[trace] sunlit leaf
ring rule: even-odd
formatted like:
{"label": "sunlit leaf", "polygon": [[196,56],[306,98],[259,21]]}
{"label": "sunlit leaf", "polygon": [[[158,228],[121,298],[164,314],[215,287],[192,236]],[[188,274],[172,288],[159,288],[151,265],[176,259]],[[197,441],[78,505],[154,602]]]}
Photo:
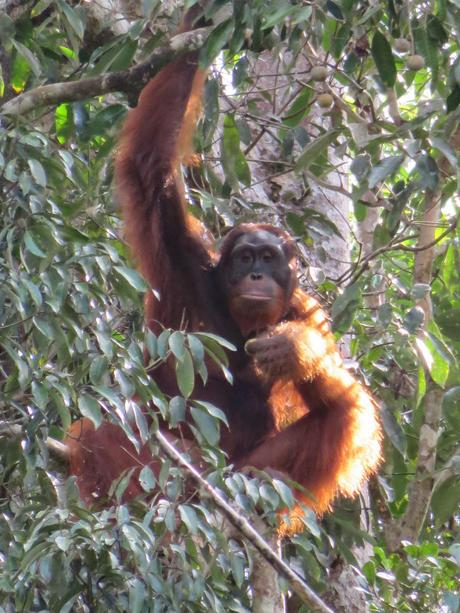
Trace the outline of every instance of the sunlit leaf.
{"label": "sunlit leaf", "polygon": [[238,128],[236,124],[234,116],[227,114],[224,118],[224,130],[222,144],[222,163],[228,179],[236,189],[240,180],[245,186],[249,185],[251,180],[249,167],[243,154],[240,147],[240,138]]}
{"label": "sunlit leaf", "polygon": [[39,61],[35,55],[31,51],[28,47],[21,43],[17,40],[13,39],[12,42],[15,47],[17,51],[25,60],[36,77],[39,77],[41,73],[41,66]]}

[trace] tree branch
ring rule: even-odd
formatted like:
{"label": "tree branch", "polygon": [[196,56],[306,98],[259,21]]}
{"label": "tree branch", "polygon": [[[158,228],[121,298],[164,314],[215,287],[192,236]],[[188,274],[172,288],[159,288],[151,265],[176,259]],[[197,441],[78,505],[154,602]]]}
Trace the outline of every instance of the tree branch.
{"label": "tree branch", "polygon": [[420,431],[418,456],[415,477],[409,488],[409,499],[406,511],[401,520],[393,523],[389,528],[387,534],[390,550],[395,550],[399,548],[401,541],[406,540],[413,542],[417,540],[424,523],[431,499],[435,483],[434,474],[442,404],[443,390],[437,386],[427,392],[424,399],[424,422]]}
{"label": "tree branch", "polygon": [[[409,487],[409,498],[406,512],[402,518],[389,527],[388,534],[388,542],[391,549],[398,548],[402,540],[416,541],[422,529],[430,503],[435,483],[434,475],[440,424],[442,415],[442,401],[444,390],[433,382],[428,371],[427,376],[430,386],[423,399],[424,419],[420,430],[419,445],[415,477]],[[414,283],[431,284],[433,262],[435,253],[434,246],[439,239],[435,239],[435,233],[441,213],[441,200],[438,193],[427,190],[425,197],[425,206],[423,218],[415,254],[414,271]],[[432,310],[431,299],[429,295],[418,301],[425,314],[425,326],[432,317]]]}
{"label": "tree branch", "polygon": [[[427,229],[420,233],[419,240],[417,246],[409,246],[401,244],[416,237],[413,235],[395,237],[388,243],[368,254],[359,262],[345,273],[335,280],[336,283],[344,283],[347,279],[352,278],[350,284],[355,283],[364,272],[368,268],[370,261],[383,254],[392,251],[403,251],[416,253],[428,252],[433,259],[434,255],[433,248],[447,236],[455,230],[459,222],[459,215],[451,221],[446,229],[438,237],[434,238],[434,233],[439,224],[424,224],[420,227]],[[424,256],[418,259],[420,268],[425,260]],[[429,283],[431,278],[423,282]],[[416,280],[417,284],[423,281]]]}
{"label": "tree branch", "polygon": [[162,450],[172,461],[180,466],[210,497],[216,506],[228,520],[250,543],[277,572],[286,579],[292,589],[304,603],[311,607],[311,611],[326,613],[334,613],[284,561],[272,549],[247,520],[239,513],[232,508],[229,504],[202,476],[191,464],[186,461],[182,455],[167,439],[161,432],[157,431],[154,436]]}
{"label": "tree branch", "polygon": [[113,92],[121,92],[132,93],[140,90],[161,68],[181,54],[202,47],[205,40],[211,28],[201,28],[174,36],[167,45],[155,49],[147,60],[136,65],[127,70],[109,73],[75,81],[63,82],[40,86],[6,102],[0,109],[1,113],[16,116],[26,113],[41,107],[85,99]]}
{"label": "tree branch", "polygon": [[[69,461],[69,449],[66,444],[50,437],[45,438],[45,444],[49,450],[61,459]],[[0,421],[0,436],[5,435],[11,438],[19,438],[24,435],[24,431],[21,425],[4,421]]]}
{"label": "tree branch", "polygon": [[[244,536],[270,566],[278,573],[283,576],[290,585],[292,589],[304,603],[310,606],[314,612],[325,613],[334,613],[284,561],[267,543],[246,519],[231,507],[229,503],[219,494],[167,439],[161,432],[157,430],[155,437],[160,447],[167,457],[182,468],[210,497],[216,506],[233,526]],[[65,444],[48,436],[45,443],[49,450],[62,459],[69,460],[69,449]],[[0,436],[4,434],[12,438],[18,438],[24,434],[22,427],[18,424],[2,421],[0,425]]]}

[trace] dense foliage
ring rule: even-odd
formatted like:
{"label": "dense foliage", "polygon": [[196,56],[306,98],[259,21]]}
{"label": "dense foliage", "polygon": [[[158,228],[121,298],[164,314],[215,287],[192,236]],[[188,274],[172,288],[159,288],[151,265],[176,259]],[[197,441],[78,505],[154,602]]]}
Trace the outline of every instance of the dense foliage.
{"label": "dense foliage", "polygon": [[[231,15],[212,29],[202,54],[204,64],[216,59],[206,88],[204,111],[195,142],[205,157],[199,180],[191,170],[191,207],[217,234],[239,221],[262,217],[285,226],[298,239],[302,255],[313,253],[316,266],[303,269],[318,281],[315,289],[330,308],[338,338],[348,334],[351,354],[381,403],[386,438],[381,476],[371,483],[366,529],[360,528],[356,502],[343,502],[320,524],[307,513],[305,531],[285,546],[285,557],[319,594],[326,589],[330,564],[339,557],[352,565],[373,611],[459,611],[460,605],[456,576],[460,562],[459,524],[460,478],[458,435],[460,424],[460,264],[458,218],[460,66],[460,6],[453,0],[414,3],[331,0],[300,3],[277,0],[210,2],[210,16],[231,4]],[[0,603],[7,611],[180,611],[245,611],[251,609],[250,548],[233,534],[228,535],[210,498],[186,497],[183,471],[165,459],[154,497],[100,511],[84,508],[62,462],[50,455],[46,437],[61,439],[72,420],[82,414],[97,424],[111,417],[131,436],[131,417],[147,440],[149,427],[139,407],[152,399],[152,430],[159,412],[174,424],[182,419],[196,376],[206,379],[205,354],[226,368],[227,343],[210,335],[166,330],[157,338],[143,329],[142,296],[147,289],[128,258],[111,183],[112,154],[128,100],[118,92],[45,105],[37,98],[30,112],[17,114],[8,103],[43,84],[81,80],[130,67],[167,43],[182,13],[156,1],[142,2],[143,13],[129,15],[125,34],[111,30],[121,15],[98,21],[85,2],[39,0],[25,3],[20,9],[6,1],[0,17],[0,113],[0,370],[0,510]],[[196,433],[209,466],[208,479],[247,516],[259,512],[273,527],[278,509],[292,504],[290,491],[282,481],[229,472],[217,444],[222,415],[216,407],[194,401],[191,412]],[[305,202],[311,191],[329,188],[342,199],[351,262],[335,277],[321,273],[321,266],[332,255],[322,246],[341,232],[329,215],[326,195],[320,209]],[[181,397],[166,398],[145,371],[144,347],[153,365],[173,355]],[[400,527],[411,500],[429,484],[425,515],[413,538],[407,539]],[[365,541],[374,548],[366,564],[357,564],[352,546]],[[427,424],[427,397],[432,392],[442,401],[442,411]],[[420,449],[432,452],[432,471],[421,472]],[[154,474],[146,468],[141,475],[146,494],[154,489]],[[257,150],[257,142],[269,135],[272,149]],[[359,230],[370,222],[370,241],[366,244]],[[265,202],[253,188],[265,184]],[[127,475],[115,487],[119,500]],[[261,56],[269,69],[260,77]]]}

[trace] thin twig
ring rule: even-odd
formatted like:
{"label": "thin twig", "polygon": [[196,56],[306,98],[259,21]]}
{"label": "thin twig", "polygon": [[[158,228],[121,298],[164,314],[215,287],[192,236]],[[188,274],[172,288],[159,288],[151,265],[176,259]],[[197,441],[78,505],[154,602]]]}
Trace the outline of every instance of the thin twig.
{"label": "thin twig", "polygon": [[55,83],[37,87],[6,102],[0,109],[1,113],[18,116],[41,107],[85,99],[117,91],[128,93],[139,91],[162,67],[184,52],[194,50],[202,47],[205,39],[211,28],[201,28],[189,32],[178,34],[171,39],[168,45],[155,49],[148,59],[134,66],[127,70],[108,73],[76,81]]}

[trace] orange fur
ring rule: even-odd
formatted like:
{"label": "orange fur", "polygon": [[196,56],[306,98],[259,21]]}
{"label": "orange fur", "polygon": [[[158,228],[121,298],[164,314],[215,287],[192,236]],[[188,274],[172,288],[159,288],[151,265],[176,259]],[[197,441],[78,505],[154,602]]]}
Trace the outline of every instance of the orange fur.
{"label": "orange fur", "polygon": [[[155,333],[166,327],[215,332],[231,340],[238,349],[229,359],[235,382],[231,386],[212,364],[206,388],[196,381],[194,397],[214,403],[226,413],[230,428],[222,431],[221,446],[237,467],[271,468],[282,472],[308,490],[312,497],[298,491],[298,497],[306,501],[320,514],[328,510],[337,493],[353,497],[379,463],[381,434],[375,401],[365,389],[346,369],[338,351],[326,317],[316,300],[296,288],[295,245],[291,237],[280,229],[264,224],[245,224],[233,229],[218,254],[204,237],[202,225],[187,213],[180,167],[191,155],[190,144],[205,75],[198,67],[198,52],[189,52],[166,67],[143,89],[137,108],[130,112],[121,135],[115,170],[117,188],[126,226],[126,237],[142,274],[161,297],[158,302],[149,292],[145,306],[146,323]],[[235,242],[241,235],[264,230],[282,238],[292,277],[285,288],[286,308],[279,322],[248,343],[237,321],[232,320],[216,272],[225,268]],[[96,431],[84,420],[71,428],[67,440],[72,453],[71,469],[86,500],[106,496],[111,482],[127,469],[145,464],[156,466],[145,445],[137,455],[132,444],[116,426],[106,423]],[[152,373],[161,389],[172,397],[178,393],[174,372],[167,363]],[[124,496],[129,498],[141,491],[135,477]],[[185,438],[192,435],[184,425]]]}
{"label": "orange fur", "polygon": [[[380,460],[381,431],[376,404],[372,397],[344,366],[326,317],[316,300],[297,289],[292,301],[297,319],[280,322],[264,336],[269,341],[279,335],[284,336],[284,353],[280,358],[285,373],[275,382],[270,399],[276,422],[282,431],[271,436],[243,460],[246,464],[262,469],[266,466],[285,473],[312,492],[312,498],[299,492],[299,497],[321,514],[328,510],[335,496],[339,494],[351,497],[358,492],[366,478],[374,471]],[[293,448],[297,453],[290,453]]]}

